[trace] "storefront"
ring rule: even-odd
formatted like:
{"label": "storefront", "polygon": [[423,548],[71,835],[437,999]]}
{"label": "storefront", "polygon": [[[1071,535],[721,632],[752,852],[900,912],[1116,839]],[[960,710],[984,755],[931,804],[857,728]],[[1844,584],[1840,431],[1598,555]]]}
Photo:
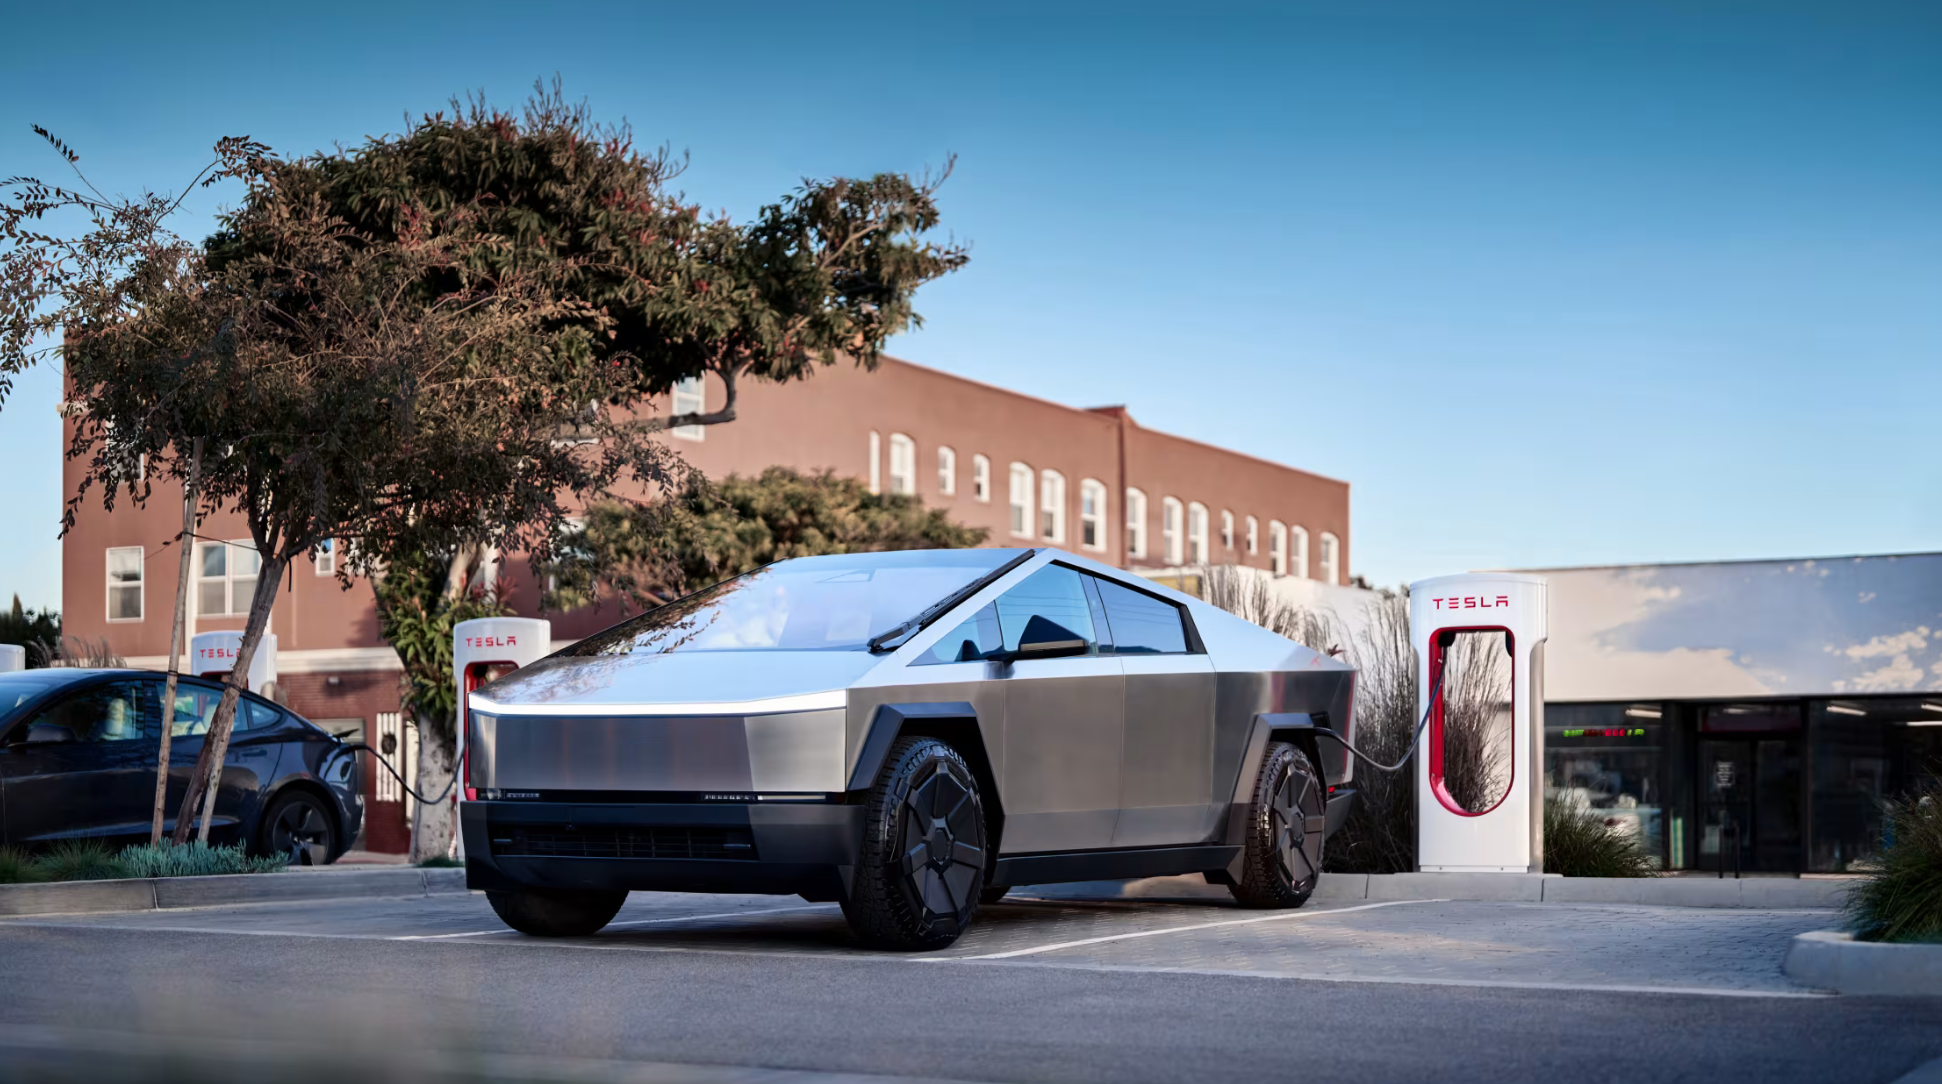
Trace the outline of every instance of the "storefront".
{"label": "storefront", "polygon": [[1942,554],[1822,560],[1548,570],[1552,629],[1545,666],[1547,793],[1589,805],[1638,838],[1669,869],[1765,872],[1842,872],[1868,860],[1882,840],[1881,802],[1942,778]]}

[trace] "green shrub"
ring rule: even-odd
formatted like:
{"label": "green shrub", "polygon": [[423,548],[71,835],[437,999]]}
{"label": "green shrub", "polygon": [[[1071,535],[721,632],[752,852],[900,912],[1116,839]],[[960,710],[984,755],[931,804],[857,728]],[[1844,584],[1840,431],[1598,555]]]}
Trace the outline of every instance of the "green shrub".
{"label": "green shrub", "polygon": [[18,850],[11,848],[0,848],[0,884],[30,883],[41,879],[37,869],[31,860]]}
{"label": "green shrub", "polygon": [[1857,940],[1942,942],[1942,785],[1932,785],[1906,800],[1886,802],[1883,831],[1887,841],[1879,856],[1879,868],[1854,887],[1847,900],[1847,912]]}
{"label": "green shrub", "polygon": [[1632,836],[1614,830],[1599,811],[1574,803],[1547,797],[1544,812],[1544,872],[1573,877],[1645,877],[1653,874],[1653,862]]}
{"label": "green shrub", "polygon": [[45,853],[32,859],[31,864],[38,872],[41,880],[60,881],[115,879],[127,876],[113,855],[100,842],[90,841],[64,841]]}
{"label": "green shrub", "polygon": [[265,873],[281,871],[289,864],[287,856],[252,857],[241,845],[209,846],[199,840],[177,847],[167,841],[157,845],[134,845],[126,848],[115,858],[127,877],[167,877]]}

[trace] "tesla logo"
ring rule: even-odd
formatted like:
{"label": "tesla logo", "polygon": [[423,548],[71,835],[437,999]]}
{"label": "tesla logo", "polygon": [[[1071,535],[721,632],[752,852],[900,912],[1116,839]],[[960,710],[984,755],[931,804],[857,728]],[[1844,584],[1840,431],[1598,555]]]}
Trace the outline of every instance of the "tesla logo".
{"label": "tesla logo", "polygon": [[516,635],[500,636],[466,637],[466,645],[474,648],[487,647],[504,647],[517,645],[517,639]]}
{"label": "tesla logo", "polygon": [[1435,609],[1467,609],[1509,607],[1509,596],[1470,596],[1432,599]]}
{"label": "tesla logo", "polygon": [[216,647],[198,649],[199,657],[206,659],[234,659],[237,655],[236,648]]}

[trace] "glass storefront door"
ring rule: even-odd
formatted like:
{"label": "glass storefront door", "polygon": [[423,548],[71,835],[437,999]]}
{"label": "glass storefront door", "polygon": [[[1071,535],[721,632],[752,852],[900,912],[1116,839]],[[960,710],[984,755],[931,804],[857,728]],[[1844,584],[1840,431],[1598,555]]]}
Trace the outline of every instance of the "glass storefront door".
{"label": "glass storefront door", "polygon": [[1798,733],[1786,735],[1704,736],[1699,743],[1697,764],[1699,778],[1700,868],[1720,871],[1797,872],[1801,869],[1802,844],[1800,739]]}

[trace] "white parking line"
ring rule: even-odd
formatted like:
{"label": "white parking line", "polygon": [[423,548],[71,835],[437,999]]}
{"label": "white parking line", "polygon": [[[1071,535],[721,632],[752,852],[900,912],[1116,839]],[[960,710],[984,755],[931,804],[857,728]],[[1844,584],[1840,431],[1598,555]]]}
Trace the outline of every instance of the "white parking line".
{"label": "white parking line", "polygon": [[[832,904],[807,904],[786,907],[670,917],[664,918],[610,922],[603,929],[632,926],[675,923],[713,919],[827,909],[838,905]],[[396,935],[384,939],[398,941],[412,941],[466,938],[498,934],[518,934],[509,927],[490,930],[426,935]]]}
{"label": "white parking line", "polygon": [[1056,943],[983,955],[927,958],[927,962],[961,962],[999,960],[1103,943],[1225,927],[1307,918],[1314,918],[1401,905],[1449,902],[1443,899],[1423,899],[1380,902],[1330,910],[1282,912],[1266,916],[1195,924],[1156,930],[1137,931]]}

